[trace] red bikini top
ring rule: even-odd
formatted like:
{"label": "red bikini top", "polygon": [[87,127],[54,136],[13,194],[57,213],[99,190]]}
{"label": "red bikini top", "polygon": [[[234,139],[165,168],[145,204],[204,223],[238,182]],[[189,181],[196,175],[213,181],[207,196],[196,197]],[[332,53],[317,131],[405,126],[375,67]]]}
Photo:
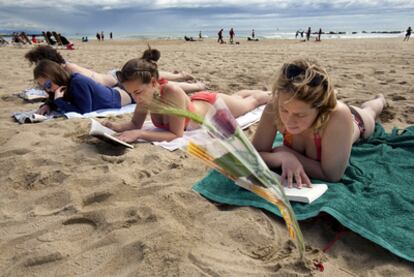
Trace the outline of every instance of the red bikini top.
{"label": "red bikini top", "polygon": [[[155,126],[162,129],[169,130],[169,125],[167,124],[163,124],[163,123],[156,120],[156,117],[155,119],[151,113],[151,120],[154,126]],[[168,80],[162,78],[158,80],[158,84],[160,85],[160,95],[162,96],[164,92],[164,87],[168,82]],[[195,108],[192,102],[189,102],[187,109],[191,112],[195,112]],[[189,118],[185,118],[185,128],[187,127],[190,121],[190,119]]]}
{"label": "red bikini top", "polygon": [[[317,152],[317,161],[321,161],[321,153],[322,149],[321,144],[321,138],[319,134],[315,133],[314,136],[314,141]],[[293,138],[293,136],[289,133],[287,131],[283,133],[283,144],[288,147],[291,148],[292,148]]]}

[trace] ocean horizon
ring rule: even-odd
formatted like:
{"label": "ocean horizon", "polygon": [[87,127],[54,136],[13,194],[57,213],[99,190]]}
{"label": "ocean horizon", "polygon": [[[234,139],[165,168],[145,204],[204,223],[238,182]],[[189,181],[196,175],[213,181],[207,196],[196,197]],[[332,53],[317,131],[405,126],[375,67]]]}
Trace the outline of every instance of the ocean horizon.
{"label": "ocean horizon", "polygon": [[[393,38],[404,37],[405,33],[405,30],[395,30],[385,31],[381,30],[373,31],[369,30],[351,31],[338,31],[327,29],[328,30],[323,30],[322,39],[358,39],[381,38]],[[163,39],[167,40],[182,39],[186,36],[198,39],[199,35],[199,31],[180,31],[170,32],[166,31],[162,32],[123,32],[113,32],[113,39],[118,40],[128,40]],[[306,38],[306,29],[290,30],[265,30],[255,29],[255,38],[262,39],[302,39],[300,34],[296,38],[296,31],[304,31],[303,37]],[[69,39],[79,40],[87,36],[89,40],[96,40],[96,33],[84,33],[78,32],[74,33],[66,32],[60,32]],[[235,39],[246,39],[251,36],[252,30],[243,29],[239,30],[235,28]],[[0,35],[9,35],[13,33],[22,31],[28,34],[41,34],[43,31],[35,30],[0,30]],[[217,32],[220,30],[201,30],[203,38],[210,39],[217,38]],[[229,29],[224,29],[224,39],[229,38]],[[313,29],[312,30],[311,38],[314,38],[319,28]],[[104,31],[105,39],[109,39],[109,35],[110,31]]]}

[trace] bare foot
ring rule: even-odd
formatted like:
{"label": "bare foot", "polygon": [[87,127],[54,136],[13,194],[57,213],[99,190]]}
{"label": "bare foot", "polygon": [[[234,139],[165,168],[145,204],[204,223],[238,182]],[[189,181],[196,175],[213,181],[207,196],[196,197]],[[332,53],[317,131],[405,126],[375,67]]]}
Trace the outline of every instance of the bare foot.
{"label": "bare foot", "polygon": [[195,78],[190,74],[184,71],[182,71],[178,73],[182,76],[182,77],[184,81],[194,80]]}
{"label": "bare foot", "polygon": [[195,84],[198,86],[200,91],[207,90],[209,89],[207,84],[203,83],[205,82],[197,81]]}
{"label": "bare foot", "polygon": [[383,102],[384,108],[390,107],[389,106],[389,104],[382,93],[380,93],[376,95],[375,98],[376,99],[380,98]]}

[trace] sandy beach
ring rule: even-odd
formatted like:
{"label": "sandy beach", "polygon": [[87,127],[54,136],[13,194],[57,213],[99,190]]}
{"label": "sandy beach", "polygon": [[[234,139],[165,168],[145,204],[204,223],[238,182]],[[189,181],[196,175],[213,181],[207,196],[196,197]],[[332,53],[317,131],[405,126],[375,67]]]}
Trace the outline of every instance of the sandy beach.
{"label": "sandy beach", "polygon": [[[283,221],[272,214],[250,207],[234,207],[211,202],[190,189],[193,185],[209,171],[205,165],[181,151],[171,152],[148,143],[135,144],[135,149],[124,151],[115,150],[105,143],[89,136],[89,119],[56,120],[35,124],[18,124],[11,119],[12,112],[30,110],[38,107],[39,103],[26,103],[14,94],[33,86],[33,69],[23,57],[30,48],[8,46],[0,48],[0,258],[0,276],[318,276],[413,276],[414,265],[354,233],[350,232],[325,253],[321,250],[337,235],[337,228],[328,220],[316,219],[299,222],[308,245],[305,262],[298,262],[297,253],[290,241]],[[203,41],[153,40],[150,44],[161,51],[160,70],[182,70],[192,74],[196,79],[207,83],[212,90],[231,94],[240,89],[270,89],[277,70],[285,62],[297,57],[314,57],[327,66],[337,90],[339,99],[350,104],[358,104],[383,92],[390,106],[381,114],[381,121],[389,132],[394,126],[403,128],[414,123],[414,42],[403,43],[401,39],[371,39],[327,40],[320,43],[288,40],[240,41],[239,45],[219,45],[212,39]],[[130,58],[139,57],[146,48],[147,41],[115,41],[75,43],[76,51],[60,50],[66,60],[103,73],[122,66]],[[314,260],[322,261],[325,269],[322,273],[312,265]],[[116,121],[128,121],[131,114],[110,119]],[[245,132],[250,136],[254,133],[255,125]]]}

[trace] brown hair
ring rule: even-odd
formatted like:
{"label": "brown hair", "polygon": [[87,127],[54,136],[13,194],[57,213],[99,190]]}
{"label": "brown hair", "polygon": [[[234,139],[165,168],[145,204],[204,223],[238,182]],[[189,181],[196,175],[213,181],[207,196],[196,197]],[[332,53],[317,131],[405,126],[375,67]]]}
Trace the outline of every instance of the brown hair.
{"label": "brown hair", "polygon": [[31,64],[35,64],[42,60],[46,60],[45,59],[53,61],[59,64],[65,64],[66,62],[64,59],[57,50],[47,45],[42,45],[44,46],[39,46],[31,50],[25,54],[25,59],[27,59]]}
{"label": "brown hair", "polygon": [[[66,86],[66,90],[64,96],[65,100],[70,100],[70,96],[66,93],[69,91],[70,78],[70,74],[65,71],[60,65],[52,61],[48,60],[41,60],[35,67],[33,72],[35,81],[36,80],[41,77],[49,80],[59,86]],[[53,95],[49,95],[51,100],[53,99]]]}
{"label": "brown hair", "polygon": [[151,49],[150,47],[146,50],[145,50],[141,58],[137,58],[129,60],[122,68],[120,72],[119,70],[116,74],[119,81],[122,82],[133,80],[139,80],[143,83],[146,84],[150,83],[152,77],[158,80],[159,78],[159,74],[157,64],[156,62],[160,59],[160,51],[156,49]]}
{"label": "brown hair", "polygon": [[283,65],[273,85],[273,108],[276,113],[276,125],[281,123],[278,107],[278,92],[285,92],[291,94],[291,99],[299,100],[309,104],[318,110],[318,115],[311,127],[316,130],[324,128],[329,119],[330,112],[336,107],[337,102],[332,82],[325,68],[319,65],[316,61],[305,59],[298,59]]}
{"label": "brown hair", "polygon": [[60,65],[55,62],[48,60],[41,60],[36,66],[33,71],[34,77],[35,80],[41,77],[45,78],[50,80],[57,85],[62,86],[68,86],[70,79],[70,74],[65,71]]}

